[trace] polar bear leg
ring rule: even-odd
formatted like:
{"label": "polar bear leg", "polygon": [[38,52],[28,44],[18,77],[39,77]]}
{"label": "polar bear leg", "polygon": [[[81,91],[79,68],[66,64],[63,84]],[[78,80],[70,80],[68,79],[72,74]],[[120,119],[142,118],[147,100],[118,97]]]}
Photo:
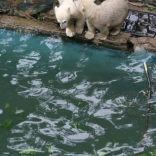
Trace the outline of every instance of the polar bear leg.
{"label": "polar bear leg", "polygon": [[87,19],[86,21],[88,29],[87,34],[86,32],[85,36],[87,39],[91,39],[94,38],[95,34],[95,28]]}
{"label": "polar bear leg", "polygon": [[68,24],[66,28],[66,35],[69,37],[73,37],[75,34],[74,24],[73,21],[69,21],[71,22],[68,22]]}
{"label": "polar bear leg", "polygon": [[118,26],[117,26],[114,28],[110,30],[110,34],[113,35],[117,35],[120,31],[122,24]]}
{"label": "polar bear leg", "polygon": [[76,23],[75,30],[77,34],[81,34],[82,33],[84,28],[85,20],[84,18],[77,20]]}
{"label": "polar bear leg", "polygon": [[100,32],[97,37],[97,39],[104,40],[106,40],[109,34],[109,28],[108,27],[104,27],[101,31],[100,29]]}
{"label": "polar bear leg", "polygon": [[75,34],[75,32],[68,28],[66,28],[66,35],[69,37],[73,37]]}

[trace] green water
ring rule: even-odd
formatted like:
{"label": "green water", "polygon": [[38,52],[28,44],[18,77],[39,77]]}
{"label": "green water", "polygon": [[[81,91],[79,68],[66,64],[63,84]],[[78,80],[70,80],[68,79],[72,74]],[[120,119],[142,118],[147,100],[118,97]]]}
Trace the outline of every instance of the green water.
{"label": "green water", "polygon": [[[149,155],[149,152],[155,152],[156,148],[156,107],[155,87],[156,77],[156,67],[151,68],[149,71],[152,83],[152,97],[150,101],[151,105],[148,122],[147,137],[143,139],[142,137],[146,130],[145,120],[147,108],[147,98],[141,92],[141,90],[147,91],[148,87],[146,76],[144,71],[143,62],[147,62],[148,67],[156,63],[156,55],[146,51],[142,51],[131,54],[126,52],[108,49],[101,47],[84,43],[82,44],[65,40],[55,36],[50,37],[34,36],[27,34],[22,34],[1,29],[0,32],[0,123],[0,156],[6,156],[31,155],[35,154],[38,156],[92,156],[100,155],[115,156],[132,156],[140,149]],[[9,126],[5,128],[7,120]]]}

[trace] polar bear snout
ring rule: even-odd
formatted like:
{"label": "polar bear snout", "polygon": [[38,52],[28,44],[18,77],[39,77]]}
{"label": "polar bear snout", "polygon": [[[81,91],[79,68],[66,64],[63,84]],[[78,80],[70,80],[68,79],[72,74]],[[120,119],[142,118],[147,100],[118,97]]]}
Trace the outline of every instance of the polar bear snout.
{"label": "polar bear snout", "polygon": [[67,26],[67,22],[65,21],[61,23],[60,22],[60,27],[61,29],[65,29]]}

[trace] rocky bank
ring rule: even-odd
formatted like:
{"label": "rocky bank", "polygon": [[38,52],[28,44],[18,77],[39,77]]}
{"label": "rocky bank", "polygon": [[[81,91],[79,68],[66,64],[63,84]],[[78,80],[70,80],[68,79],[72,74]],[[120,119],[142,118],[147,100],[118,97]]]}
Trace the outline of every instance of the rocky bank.
{"label": "rocky bank", "polygon": [[[65,31],[60,29],[59,25],[56,20],[53,8],[58,4],[57,0],[9,0],[7,1],[3,0],[5,1],[0,1],[0,28],[4,28],[18,31],[28,33],[32,33],[38,35],[59,35],[63,37],[66,37]],[[70,39],[75,40],[77,40],[85,42],[89,42],[95,44],[115,49],[118,49],[132,52],[134,51],[136,47],[140,47],[152,52],[156,52],[156,35],[154,38],[146,37],[138,37],[134,36],[129,33],[120,32],[118,35],[114,36],[109,36],[107,40],[103,41],[98,40],[96,37],[93,40],[89,41],[83,37],[85,33],[84,31],[82,35],[76,35]],[[147,5],[143,6],[139,5],[142,3],[138,2],[140,3],[133,3],[129,4],[129,9],[141,11],[146,12],[150,12]],[[152,13],[156,15],[156,9],[152,9]],[[150,6],[150,8],[155,8],[154,6]],[[101,3],[98,0],[97,3]]]}

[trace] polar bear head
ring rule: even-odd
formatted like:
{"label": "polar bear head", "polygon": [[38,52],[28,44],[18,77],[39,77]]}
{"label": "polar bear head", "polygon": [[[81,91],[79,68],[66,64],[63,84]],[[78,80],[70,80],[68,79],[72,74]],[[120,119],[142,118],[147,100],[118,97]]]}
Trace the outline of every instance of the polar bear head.
{"label": "polar bear head", "polygon": [[63,9],[60,5],[60,7],[55,6],[54,13],[55,11],[56,18],[58,22],[60,25],[61,29],[65,29],[67,26],[69,19],[70,21],[71,16],[70,11],[70,7],[64,8],[63,6]]}
{"label": "polar bear head", "polygon": [[81,0],[73,0],[74,3],[78,10],[83,14],[85,11],[85,9],[82,1],[81,3]]}
{"label": "polar bear head", "polygon": [[92,4],[95,4],[93,3],[97,0],[73,0],[74,3],[78,10],[83,14],[85,14],[86,10],[85,8],[91,8],[89,7],[91,3]]}

